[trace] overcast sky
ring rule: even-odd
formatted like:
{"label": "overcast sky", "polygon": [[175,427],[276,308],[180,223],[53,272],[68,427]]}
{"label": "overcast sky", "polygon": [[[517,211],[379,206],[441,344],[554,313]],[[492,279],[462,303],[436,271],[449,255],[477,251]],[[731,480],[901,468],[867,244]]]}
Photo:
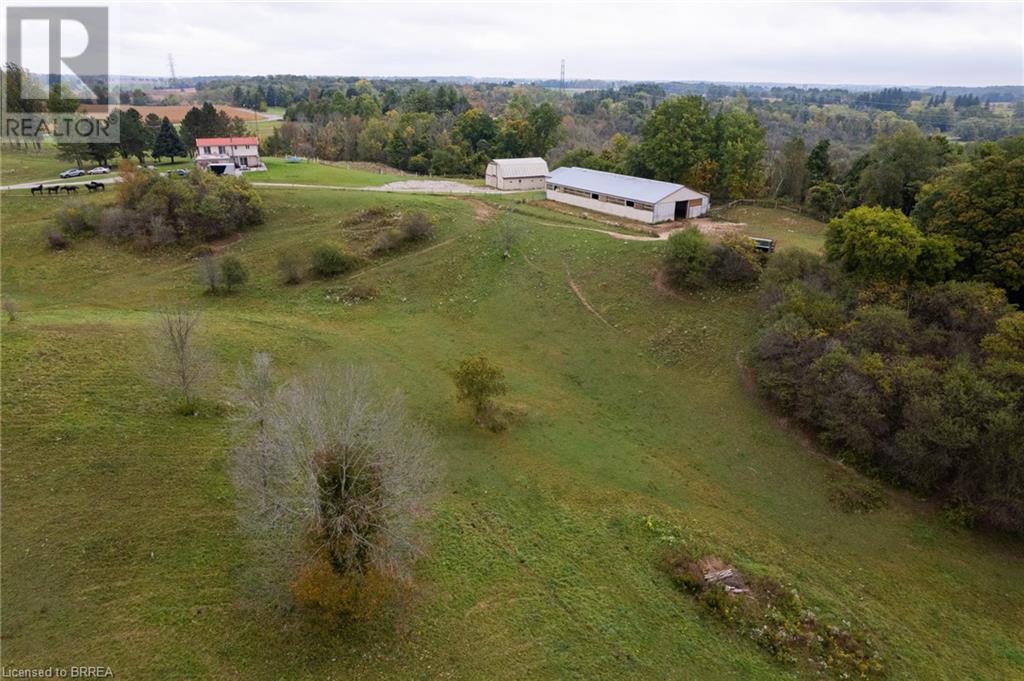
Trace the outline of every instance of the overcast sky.
{"label": "overcast sky", "polygon": [[951,4],[947,3],[670,3],[630,2],[516,3],[476,2],[278,3],[120,3],[120,72],[127,74],[167,75],[167,52],[173,52],[178,75],[255,74],[279,73],[390,76],[458,75],[488,77],[558,78],[560,59],[566,59],[566,78],[747,81],[808,83],[946,85],[1024,84],[1024,3]]}

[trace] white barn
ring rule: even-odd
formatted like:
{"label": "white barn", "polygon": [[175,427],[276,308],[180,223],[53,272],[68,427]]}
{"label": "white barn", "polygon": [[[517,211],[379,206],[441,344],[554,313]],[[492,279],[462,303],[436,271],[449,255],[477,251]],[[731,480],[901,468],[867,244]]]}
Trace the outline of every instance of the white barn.
{"label": "white barn", "polygon": [[485,176],[485,184],[490,187],[503,190],[521,190],[544,189],[548,170],[547,162],[542,158],[534,157],[532,158],[502,159],[494,159],[487,166]]}
{"label": "white barn", "polygon": [[563,167],[555,170],[548,175],[546,189],[547,199],[652,224],[671,220],[693,218],[705,215],[710,207],[710,196],[677,184],[576,167]]}

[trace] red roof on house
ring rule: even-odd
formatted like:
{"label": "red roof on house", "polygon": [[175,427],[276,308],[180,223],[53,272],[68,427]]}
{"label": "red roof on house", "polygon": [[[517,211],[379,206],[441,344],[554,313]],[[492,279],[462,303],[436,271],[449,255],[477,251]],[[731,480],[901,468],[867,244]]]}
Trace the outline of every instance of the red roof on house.
{"label": "red roof on house", "polygon": [[196,147],[209,146],[223,146],[246,145],[258,145],[258,138],[253,135],[248,137],[231,137],[209,138],[196,138]]}

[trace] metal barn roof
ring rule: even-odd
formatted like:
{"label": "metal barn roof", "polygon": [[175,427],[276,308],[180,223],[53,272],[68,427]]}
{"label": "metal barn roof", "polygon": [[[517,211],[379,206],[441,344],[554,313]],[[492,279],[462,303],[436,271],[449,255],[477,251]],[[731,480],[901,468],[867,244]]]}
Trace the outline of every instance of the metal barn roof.
{"label": "metal barn roof", "polygon": [[535,157],[529,158],[499,159],[492,160],[500,169],[502,178],[513,178],[546,176],[548,173],[548,167],[546,162],[543,158]]}
{"label": "metal barn roof", "polygon": [[562,167],[551,172],[548,177],[549,182],[580,190],[648,203],[656,203],[677,192],[681,192],[677,200],[684,200],[706,198],[705,195],[679,184],[666,182],[577,167]]}

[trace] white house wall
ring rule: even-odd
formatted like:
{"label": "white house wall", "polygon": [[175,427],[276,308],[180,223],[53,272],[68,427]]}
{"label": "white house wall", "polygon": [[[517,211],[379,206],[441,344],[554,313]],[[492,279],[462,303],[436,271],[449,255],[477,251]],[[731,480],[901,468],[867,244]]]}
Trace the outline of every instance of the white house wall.
{"label": "white house wall", "polygon": [[537,177],[508,178],[500,177],[496,178],[496,182],[495,186],[499,189],[508,190],[525,190],[544,189],[546,185],[546,176],[541,176]]}
{"label": "white house wall", "polygon": [[[579,207],[597,211],[651,224],[655,222],[655,216],[653,212],[588,198],[547,189],[546,194],[547,199],[561,202]],[[671,219],[671,211],[674,211],[674,204],[671,205],[669,219]]]}

